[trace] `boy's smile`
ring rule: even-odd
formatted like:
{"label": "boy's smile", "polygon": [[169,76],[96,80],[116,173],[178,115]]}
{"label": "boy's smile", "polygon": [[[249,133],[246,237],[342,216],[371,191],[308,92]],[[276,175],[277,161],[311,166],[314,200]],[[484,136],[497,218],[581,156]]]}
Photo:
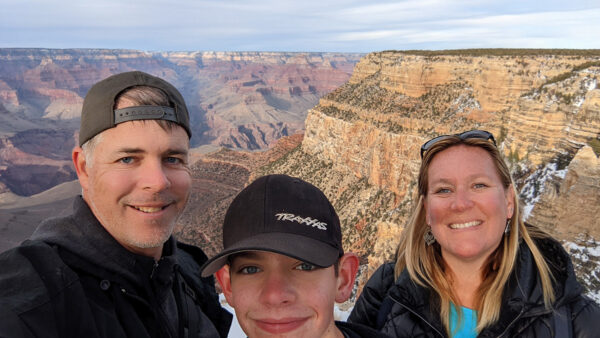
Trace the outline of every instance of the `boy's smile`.
{"label": "boy's smile", "polygon": [[342,337],[341,333],[335,326],[333,315],[334,302],[345,292],[344,285],[345,276],[336,273],[333,266],[321,268],[284,255],[263,251],[252,251],[238,254],[233,257],[231,266],[227,265],[217,272],[217,277],[229,304],[234,308],[239,322],[245,333],[250,337]]}

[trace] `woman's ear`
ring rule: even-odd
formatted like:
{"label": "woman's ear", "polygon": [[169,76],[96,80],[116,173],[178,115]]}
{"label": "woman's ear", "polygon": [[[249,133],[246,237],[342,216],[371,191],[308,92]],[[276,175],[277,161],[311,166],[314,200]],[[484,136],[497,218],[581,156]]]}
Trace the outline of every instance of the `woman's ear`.
{"label": "woman's ear", "polygon": [[341,303],[345,301],[349,298],[351,294],[358,269],[359,264],[359,260],[356,254],[352,253],[346,253],[339,259],[338,268],[337,283],[337,287],[335,301]]}
{"label": "woman's ear", "polygon": [[507,219],[513,218],[512,217],[514,213],[515,203],[515,190],[511,184],[506,190],[505,193],[506,201]]}

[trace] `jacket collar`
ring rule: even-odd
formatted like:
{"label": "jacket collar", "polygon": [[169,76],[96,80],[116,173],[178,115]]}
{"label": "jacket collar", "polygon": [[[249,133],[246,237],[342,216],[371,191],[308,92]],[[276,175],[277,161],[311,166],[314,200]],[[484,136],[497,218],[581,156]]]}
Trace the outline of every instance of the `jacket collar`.
{"label": "jacket collar", "polygon": [[[537,273],[531,273],[537,270],[533,257],[527,245],[523,241],[520,245],[516,265],[503,294],[503,304],[498,323],[482,332],[494,336],[498,336],[520,317],[535,316],[548,311],[544,306],[541,282]],[[582,288],[576,279],[571,261],[561,244],[552,238],[536,239],[536,244],[547,261],[555,280],[553,285],[556,298],[555,307],[569,302],[581,294]],[[389,293],[391,297],[411,311],[426,320],[428,324],[443,332],[442,326],[439,316],[437,297],[429,288],[424,288],[413,281],[406,270],[404,270]]]}
{"label": "jacket collar", "polygon": [[72,215],[65,218],[56,218],[42,222],[30,238],[34,240],[41,240],[52,245],[56,245],[60,248],[79,258],[79,267],[90,273],[102,278],[108,278],[112,275],[116,278],[124,278],[135,284],[145,284],[149,278],[158,281],[162,284],[168,284],[172,278],[174,267],[176,263],[176,241],[172,236],[168,239],[163,248],[163,257],[157,262],[152,258],[130,252],[118,243],[105,229],[96,218],[82,197],[78,196],[75,200],[73,206],[74,211]]}

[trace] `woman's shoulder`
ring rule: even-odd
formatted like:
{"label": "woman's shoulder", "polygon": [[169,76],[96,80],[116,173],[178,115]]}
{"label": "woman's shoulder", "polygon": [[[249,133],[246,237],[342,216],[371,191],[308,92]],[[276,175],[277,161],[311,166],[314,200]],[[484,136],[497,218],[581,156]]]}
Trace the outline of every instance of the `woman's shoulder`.
{"label": "woman's shoulder", "polygon": [[600,306],[591,299],[582,295],[579,299],[571,304],[571,314],[573,321],[573,330],[576,337],[589,337],[596,336],[600,330],[600,321],[597,320],[600,318]]}
{"label": "woman's shoulder", "polygon": [[383,264],[378,268],[376,270],[369,279],[366,285],[372,284],[376,284],[379,286],[383,286],[387,289],[392,286],[395,280],[394,275],[394,262],[388,262]]}
{"label": "woman's shoulder", "polygon": [[382,265],[373,273],[363,288],[361,293],[348,320],[349,322],[358,323],[372,327],[376,327],[377,315],[382,302],[386,295],[389,289],[394,283],[394,263],[389,262]]}

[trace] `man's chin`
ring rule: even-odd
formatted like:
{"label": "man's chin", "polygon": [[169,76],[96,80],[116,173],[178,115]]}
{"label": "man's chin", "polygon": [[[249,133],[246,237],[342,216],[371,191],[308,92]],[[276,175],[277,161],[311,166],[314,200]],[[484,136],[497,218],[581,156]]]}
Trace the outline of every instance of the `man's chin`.
{"label": "man's chin", "polygon": [[141,232],[132,234],[129,238],[128,244],[134,248],[145,249],[161,248],[170,237],[173,229],[172,225],[166,229],[162,229],[158,231],[152,231],[149,233],[144,233],[142,237]]}

